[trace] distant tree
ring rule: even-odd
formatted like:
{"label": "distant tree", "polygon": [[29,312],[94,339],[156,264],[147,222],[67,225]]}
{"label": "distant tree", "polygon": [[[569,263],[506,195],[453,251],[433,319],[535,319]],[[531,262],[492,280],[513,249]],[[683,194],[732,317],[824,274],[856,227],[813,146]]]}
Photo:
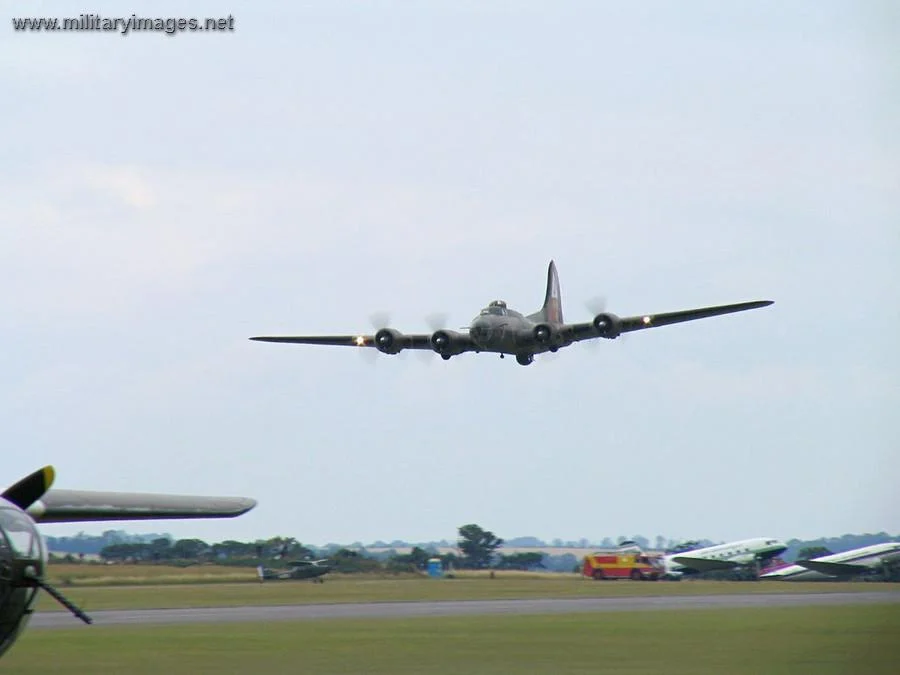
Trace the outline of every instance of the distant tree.
{"label": "distant tree", "polygon": [[390,569],[399,571],[423,569],[432,555],[420,547],[416,546],[407,554],[394,554],[389,558],[388,565]]}
{"label": "distant tree", "polygon": [[127,560],[139,561],[140,560],[145,560],[152,557],[149,544],[141,543],[121,543],[107,546],[100,550],[99,554],[102,560],[123,562]]}
{"label": "distant tree", "polygon": [[207,543],[199,539],[181,539],[174,542],[171,548],[171,557],[184,560],[196,560],[210,548]]}
{"label": "distant tree", "polygon": [[799,550],[797,557],[798,560],[807,560],[827,555],[831,555],[832,553],[829,549],[823,546],[807,546]]}
{"label": "distant tree", "polygon": [[501,555],[500,560],[497,566],[501,569],[521,570],[525,571],[544,567],[543,562],[544,554],[539,552],[522,552],[508,555]]}
{"label": "distant tree", "polygon": [[475,524],[468,524],[459,528],[458,546],[463,555],[463,559],[465,566],[477,569],[490,567],[494,553],[504,544],[503,539],[497,537],[491,532],[483,529]]}
{"label": "distant tree", "polygon": [[254,550],[254,544],[232,540],[227,540],[214,544],[211,548],[212,554],[217,558],[233,559],[234,558],[252,558]]}
{"label": "distant tree", "polygon": [[172,543],[170,539],[164,537],[160,537],[150,542],[149,550],[152,560],[157,561],[165,560],[172,557]]}
{"label": "distant tree", "polygon": [[462,566],[462,562],[459,556],[451,551],[442,555],[438,556],[441,560],[443,568],[447,570],[452,570],[460,568]]}
{"label": "distant tree", "polygon": [[333,553],[328,560],[337,572],[348,573],[370,572],[379,570],[381,566],[377,560],[365,556],[358,552],[343,548]]}
{"label": "distant tree", "polygon": [[262,543],[263,551],[263,557],[275,560],[297,560],[312,557],[312,550],[304,546],[293,537],[279,537],[271,538]]}

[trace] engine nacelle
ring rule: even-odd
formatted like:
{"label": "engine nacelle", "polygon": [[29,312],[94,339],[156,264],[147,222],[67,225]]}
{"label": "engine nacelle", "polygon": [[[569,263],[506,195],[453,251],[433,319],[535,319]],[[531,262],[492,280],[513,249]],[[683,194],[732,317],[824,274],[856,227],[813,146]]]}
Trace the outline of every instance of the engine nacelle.
{"label": "engine nacelle", "polygon": [[431,337],[430,342],[433,350],[440,355],[447,357],[462,353],[462,336],[455,331],[442,329],[434,332]]}
{"label": "engine nacelle", "polygon": [[617,337],[621,334],[621,321],[618,316],[610,313],[602,313],[595,316],[592,323],[597,335],[608,339],[613,339]]}
{"label": "engine nacelle", "polygon": [[542,323],[535,326],[532,332],[532,335],[535,343],[542,346],[554,346],[559,344],[562,340],[558,329],[550,324]]}
{"label": "engine nacelle", "polygon": [[382,328],[375,333],[374,340],[374,344],[377,350],[386,354],[398,354],[403,348],[403,334],[396,330],[388,328]]}

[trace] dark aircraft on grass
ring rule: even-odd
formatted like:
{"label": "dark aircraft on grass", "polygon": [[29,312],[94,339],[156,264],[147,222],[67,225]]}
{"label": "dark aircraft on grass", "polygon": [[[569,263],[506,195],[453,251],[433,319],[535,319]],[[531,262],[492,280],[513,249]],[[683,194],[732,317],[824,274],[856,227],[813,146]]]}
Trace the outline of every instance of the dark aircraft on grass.
{"label": "dark aircraft on grass", "polygon": [[230,497],[211,497],[50,489],[54,479],[54,469],[47,465],[6,489],[0,496],[0,655],[9,649],[24,629],[33,609],[40,588],[46,591],[85,623],[91,623],[91,619],[45,580],[47,552],[36,526],[37,522],[48,523],[94,521],[209,518],[230,518],[246,513],[257,504],[253,499]]}
{"label": "dark aircraft on grass", "polygon": [[324,583],[323,577],[333,570],[326,559],[321,560],[306,560],[294,561],[289,563],[289,569],[279,570],[266,568],[261,565],[257,567],[257,572],[260,582],[271,580],[296,580],[311,579],[317,583]]}
{"label": "dark aircraft on grass", "polygon": [[563,318],[560,288],[555,263],[550,261],[544,304],[537,312],[525,315],[511,309],[501,300],[491,301],[462,332],[440,329],[428,334],[404,334],[393,328],[382,327],[372,335],[308,336],[262,336],[249,338],[257,341],[339,346],[372,347],[385,354],[396,354],[406,349],[433,351],[446,360],[465,352],[489,352],[513,355],[521,366],[531,364],[535,354],[556,351],[575,342],[597,338],[614,339],[623,333],[769,306],[773,301],[755,301],[672,312],[622,317],[604,311],[597,313],[591,321],[579,323],[566,323]]}

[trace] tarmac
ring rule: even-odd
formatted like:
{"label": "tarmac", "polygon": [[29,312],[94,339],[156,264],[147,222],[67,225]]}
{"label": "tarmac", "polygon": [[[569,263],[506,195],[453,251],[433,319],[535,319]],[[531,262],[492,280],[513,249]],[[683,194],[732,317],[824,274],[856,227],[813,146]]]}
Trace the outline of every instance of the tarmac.
{"label": "tarmac", "polygon": [[[361,618],[412,618],[487,615],[520,615],[638,611],[663,611],[724,608],[768,608],[794,606],[838,606],[876,604],[900,604],[900,592],[874,592],[728,595],[635,597],[629,598],[551,599],[354,603],[132,610],[104,610],[89,613],[95,626],[207,624],[243,622],[262,623],[266,622]],[[36,629],[74,628],[83,624],[66,612],[40,612],[33,615],[29,627]]]}

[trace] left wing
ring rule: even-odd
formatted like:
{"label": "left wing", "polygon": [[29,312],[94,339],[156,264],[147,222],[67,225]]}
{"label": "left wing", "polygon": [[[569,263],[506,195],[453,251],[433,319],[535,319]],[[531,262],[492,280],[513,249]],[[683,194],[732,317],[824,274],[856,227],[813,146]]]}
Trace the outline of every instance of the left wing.
{"label": "left wing", "polygon": [[469,351],[475,350],[476,346],[468,334],[450,330],[439,330],[431,334],[405,334],[391,328],[382,328],[373,335],[299,336],[259,336],[249,338],[250,340],[268,342],[355,347],[372,347],[383,353],[394,354],[406,349],[434,351],[442,355],[454,355]]}
{"label": "left wing", "polygon": [[872,570],[873,568],[864,565],[835,562],[829,562],[810,560],[799,560],[794,563],[796,564],[819,573],[836,576],[845,576],[861,574]]}
{"label": "left wing", "polygon": [[672,312],[625,317],[621,317],[608,313],[600,313],[590,322],[572,324],[568,327],[573,341],[579,341],[596,337],[614,338],[622,333],[690,321],[769,306],[774,302],[766,300],[745,302],[733,304],[692,309]]}
{"label": "left wing", "polygon": [[60,489],[51,489],[27,508],[27,512],[37,521],[42,523],[92,521],[207,518],[230,518],[244,514],[256,506],[256,500],[239,497],[212,497],[160,494],[88,491]]}
{"label": "left wing", "polygon": [[697,572],[706,572],[720,570],[729,570],[740,566],[739,563],[731,561],[692,557],[690,556],[675,556],[673,561]]}
{"label": "left wing", "polygon": [[[341,336],[265,336],[249,337],[250,340],[266,342],[337,346],[362,347],[377,347],[376,335],[343,335]],[[400,341],[399,346],[403,349],[432,349],[430,341],[432,334],[399,334]]]}

